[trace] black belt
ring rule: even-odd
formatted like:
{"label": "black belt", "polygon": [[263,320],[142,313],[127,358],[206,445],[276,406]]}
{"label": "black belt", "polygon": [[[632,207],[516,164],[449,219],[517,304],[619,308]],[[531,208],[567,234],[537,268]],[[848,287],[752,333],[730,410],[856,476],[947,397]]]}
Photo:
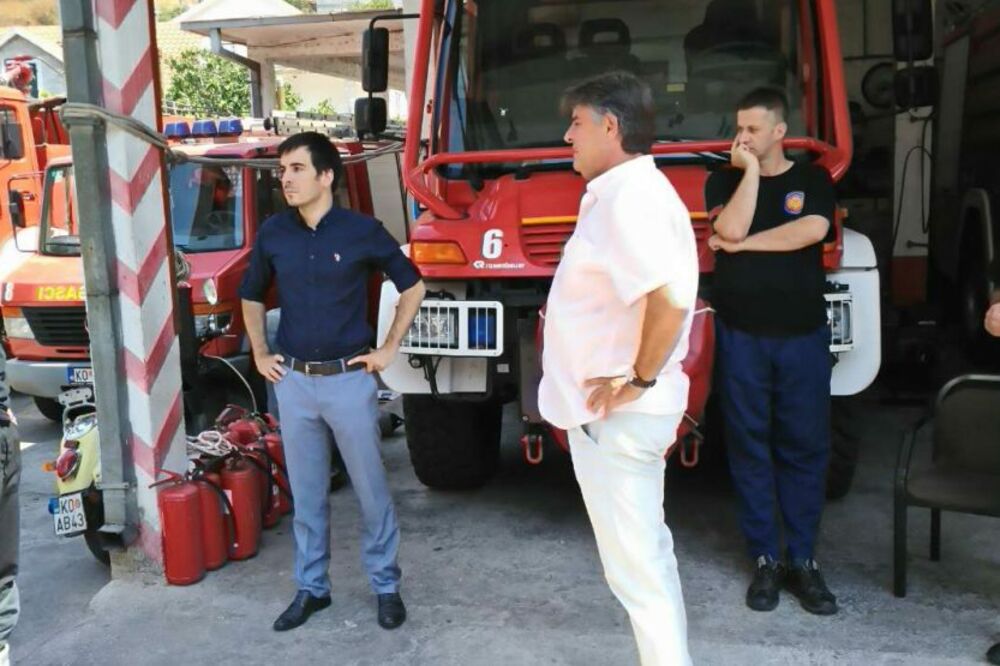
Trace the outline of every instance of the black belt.
{"label": "black belt", "polygon": [[330,376],[353,371],[366,369],[365,363],[359,363],[352,365],[348,365],[348,361],[360,355],[368,353],[369,349],[366,347],[351,355],[336,360],[307,362],[292,358],[288,360],[287,366],[293,370],[304,374],[308,376]]}

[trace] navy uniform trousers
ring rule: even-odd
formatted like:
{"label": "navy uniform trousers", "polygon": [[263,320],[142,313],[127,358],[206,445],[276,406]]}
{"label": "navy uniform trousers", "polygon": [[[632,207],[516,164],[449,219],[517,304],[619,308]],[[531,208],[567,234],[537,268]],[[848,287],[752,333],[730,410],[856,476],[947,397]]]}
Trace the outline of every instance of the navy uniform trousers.
{"label": "navy uniform trousers", "polygon": [[753,560],[762,555],[780,559],[780,535],[779,520],[783,520],[785,543],[789,561],[812,559],[825,497],[825,479],[830,451],[830,395],[831,363],[829,348],[829,329],[825,326],[805,335],[786,337],[764,337],[733,329],[716,318],[718,349],[718,378],[724,416],[729,463],[739,502],[740,524]]}

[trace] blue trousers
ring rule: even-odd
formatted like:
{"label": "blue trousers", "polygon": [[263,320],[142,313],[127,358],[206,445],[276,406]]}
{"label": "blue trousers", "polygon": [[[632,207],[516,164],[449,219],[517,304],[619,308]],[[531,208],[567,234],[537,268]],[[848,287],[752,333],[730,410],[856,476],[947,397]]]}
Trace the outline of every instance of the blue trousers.
{"label": "blue trousers", "polygon": [[788,560],[812,559],[825,497],[825,479],[830,450],[830,394],[831,364],[827,326],[805,335],[785,338],[757,336],[728,327],[717,319],[719,382],[725,424],[729,463],[739,502],[740,522],[752,559],[764,555],[779,559],[781,551],[779,521],[783,523]]}
{"label": "blue trousers", "polygon": [[289,369],[275,388],[282,418],[281,424],[285,454],[294,502],[295,580],[299,588],[317,596],[330,595],[329,561],[330,553],[329,490],[332,446],[335,437],[361,508],[363,524],[362,541],[362,561],[375,593],[397,592],[401,573],[397,560],[399,530],[395,512],[378,446],[381,440],[377,420],[377,384],[375,378],[362,370],[330,376],[309,376]]}

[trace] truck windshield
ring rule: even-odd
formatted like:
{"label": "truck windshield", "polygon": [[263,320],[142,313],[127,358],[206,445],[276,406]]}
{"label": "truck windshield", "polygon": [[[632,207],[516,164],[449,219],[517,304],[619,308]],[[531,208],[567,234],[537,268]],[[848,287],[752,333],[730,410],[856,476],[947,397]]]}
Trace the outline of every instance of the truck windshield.
{"label": "truck windshield", "polygon": [[79,229],[75,196],[74,171],[72,165],[50,167],[46,172],[43,202],[41,239],[43,253],[55,255],[80,255]]}
{"label": "truck windshield", "polygon": [[568,119],[559,113],[559,100],[565,88],[586,78],[613,70],[631,71],[650,84],[655,102],[657,139],[661,141],[733,139],[736,102],[754,87],[771,86],[784,90],[790,99],[789,135],[801,136],[805,134],[801,47],[815,40],[801,38],[799,0],[475,0],[457,0],[451,8],[447,95],[437,95],[450,101],[446,119],[439,108],[436,149],[449,151],[503,149],[562,145]]}
{"label": "truck windshield", "polygon": [[190,253],[230,250],[242,247],[244,241],[242,169],[238,167],[183,163],[171,167],[169,187],[170,208],[175,247]]}

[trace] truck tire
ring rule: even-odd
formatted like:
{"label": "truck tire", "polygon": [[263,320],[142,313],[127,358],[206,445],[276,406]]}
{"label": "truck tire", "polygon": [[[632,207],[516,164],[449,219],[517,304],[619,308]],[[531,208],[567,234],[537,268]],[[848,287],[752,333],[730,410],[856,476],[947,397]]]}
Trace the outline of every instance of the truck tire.
{"label": "truck tire", "polygon": [[853,410],[849,400],[835,397],[831,403],[831,449],[826,482],[826,498],[832,500],[840,499],[848,494],[852,484],[859,457],[860,438],[853,429]]}
{"label": "truck tire", "polygon": [[437,489],[467,489],[480,487],[494,476],[498,466],[502,411],[502,404],[498,401],[477,402],[446,400],[427,395],[404,395],[403,404],[406,438],[411,460],[417,477],[426,486]]}
{"label": "truck tire", "polygon": [[965,244],[964,260],[959,279],[960,309],[959,315],[962,333],[966,343],[977,352],[983,346],[987,336],[983,324],[986,310],[989,304],[985,263],[978,248],[972,248]]}
{"label": "truck tire", "polygon": [[34,402],[39,412],[48,419],[57,423],[62,423],[64,407],[56,400],[51,398],[38,397],[34,397]]}

